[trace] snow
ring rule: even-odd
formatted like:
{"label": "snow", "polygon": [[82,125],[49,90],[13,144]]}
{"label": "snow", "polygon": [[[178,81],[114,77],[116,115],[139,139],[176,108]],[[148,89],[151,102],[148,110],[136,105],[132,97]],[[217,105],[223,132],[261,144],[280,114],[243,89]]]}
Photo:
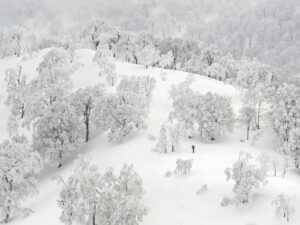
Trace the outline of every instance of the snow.
{"label": "snow", "polygon": [[[233,182],[226,182],[226,177],[224,173],[225,168],[231,165],[237,158],[240,150],[247,151],[257,157],[260,152],[273,151],[272,139],[265,134],[264,141],[253,146],[250,142],[240,142],[240,139],[245,139],[245,128],[237,127],[233,133],[215,143],[209,144],[202,143],[196,138],[181,141],[181,150],[174,153],[161,154],[150,151],[157,143],[147,138],[150,134],[158,137],[159,130],[162,123],[167,118],[172,107],[168,92],[171,85],[177,84],[185,79],[188,74],[180,71],[164,70],[167,74],[167,81],[162,81],[160,77],[161,69],[157,68],[145,69],[143,66],[120,62],[116,62],[117,72],[123,76],[142,75],[149,75],[157,79],[151,106],[151,112],[147,122],[148,128],[135,134],[132,138],[121,144],[108,143],[106,135],[93,134],[91,141],[84,146],[78,154],[70,159],[62,169],[46,169],[40,174],[39,194],[25,202],[22,206],[35,210],[32,214],[25,219],[17,218],[9,224],[16,225],[57,225],[62,224],[59,219],[60,213],[57,203],[61,186],[52,178],[59,174],[65,178],[71,174],[76,162],[76,157],[86,157],[91,159],[102,173],[107,167],[113,167],[118,171],[124,163],[133,163],[135,169],[143,179],[145,191],[144,203],[149,209],[149,213],[144,218],[142,225],[223,225],[227,224],[234,225],[275,225],[283,223],[274,216],[274,208],[270,203],[282,192],[297,199],[293,201],[296,211],[295,215],[291,217],[290,225],[298,225],[300,220],[300,194],[299,171],[290,169],[285,179],[278,177],[269,177],[267,186],[262,187],[254,191],[254,195],[249,204],[239,208],[233,206],[221,207],[221,201],[223,197],[232,197]],[[99,70],[93,59],[95,51],[85,49],[75,51],[82,66],[72,75],[75,89],[97,84],[101,80],[98,75]],[[203,94],[209,91],[230,97],[236,114],[241,105],[238,91],[231,86],[203,76],[195,75],[196,81],[192,87]],[[3,104],[6,95],[4,79],[4,70],[13,66],[21,60],[11,56],[10,58],[0,60],[0,140],[7,138],[6,130],[6,121],[9,111]],[[166,178],[164,173],[175,170],[177,158],[194,159],[191,174],[184,176],[176,175]],[[36,68],[47,50],[34,55],[23,63],[26,74],[31,78],[37,75]],[[197,190],[205,183],[208,187],[208,192],[196,195]],[[195,154],[191,153],[191,145],[195,145]]]}

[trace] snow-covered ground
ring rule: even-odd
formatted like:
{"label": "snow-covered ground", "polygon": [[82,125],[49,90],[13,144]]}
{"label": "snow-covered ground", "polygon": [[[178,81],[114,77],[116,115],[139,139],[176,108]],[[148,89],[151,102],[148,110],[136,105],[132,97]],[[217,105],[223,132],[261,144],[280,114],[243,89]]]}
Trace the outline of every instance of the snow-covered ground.
{"label": "snow-covered ground", "polygon": [[[255,191],[250,203],[242,207],[236,208],[234,206],[222,207],[220,203],[223,197],[232,197],[233,182],[226,182],[226,177],[223,170],[237,160],[239,150],[248,151],[256,157],[260,153],[266,151],[272,151],[272,140],[266,133],[262,140],[253,145],[249,142],[241,142],[240,140],[245,138],[245,128],[236,127],[234,133],[212,144],[205,144],[196,138],[181,141],[181,150],[174,153],[164,154],[155,153],[151,151],[157,142],[149,140],[148,135],[158,136],[160,126],[167,118],[172,108],[169,92],[171,84],[177,84],[185,79],[188,74],[183,72],[166,70],[168,80],[162,81],[160,76],[161,68],[150,68],[146,70],[143,66],[120,62],[116,62],[117,72],[123,76],[140,75],[149,75],[154,77],[157,81],[151,106],[151,113],[147,122],[148,128],[136,134],[132,138],[121,144],[110,144],[104,135],[98,135],[94,134],[90,142],[83,147],[76,157],[88,157],[98,166],[100,171],[104,171],[108,167],[113,167],[118,171],[124,163],[133,163],[135,169],[143,179],[145,192],[144,203],[149,209],[149,214],[144,219],[142,225],[271,225],[286,223],[277,219],[274,214],[274,207],[270,204],[273,199],[282,192],[291,196],[295,197],[294,204],[297,211],[288,224],[299,225],[300,217],[300,193],[299,172],[290,169],[285,178],[269,176],[267,185]],[[24,220],[18,219],[10,223],[16,225],[57,225],[62,224],[59,219],[60,213],[57,203],[61,186],[52,178],[59,174],[65,178],[71,174],[76,162],[75,156],[59,169],[47,169],[40,175],[39,194],[25,202],[23,207],[31,208],[34,212]],[[99,83],[98,66],[92,61],[95,52],[89,50],[77,50],[77,54],[82,65],[72,76],[75,89]],[[202,93],[215,92],[231,98],[236,114],[241,104],[238,91],[231,86],[219,81],[213,80],[203,76],[196,75],[196,81],[193,85],[194,89]],[[4,72],[6,68],[14,67],[21,59],[7,58],[0,61],[0,140],[7,138],[6,129],[6,122],[9,110],[2,104],[6,97],[4,78]],[[178,158],[189,159],[194,159],[192,171],[189,176],[180,176],[174,175],[168,178],[164,177],[167,171],[175,169],[175,163]],[[25,71],[29,79],[37,74],[36,69],[46,50],[22,62]],[[206,183],[208,187],[207,193],[196,195],[197,190]],[[192,144],[196,146],[195,154],[190,153]]]}

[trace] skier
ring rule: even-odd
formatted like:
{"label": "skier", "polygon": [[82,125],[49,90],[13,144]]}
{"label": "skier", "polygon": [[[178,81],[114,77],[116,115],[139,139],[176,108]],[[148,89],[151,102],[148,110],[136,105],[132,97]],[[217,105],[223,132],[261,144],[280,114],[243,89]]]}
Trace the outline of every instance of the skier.
{"label": "skier", "polygon": [[196,146],[192,145],[192,151],[193,155],[195,152],[195,147]]}

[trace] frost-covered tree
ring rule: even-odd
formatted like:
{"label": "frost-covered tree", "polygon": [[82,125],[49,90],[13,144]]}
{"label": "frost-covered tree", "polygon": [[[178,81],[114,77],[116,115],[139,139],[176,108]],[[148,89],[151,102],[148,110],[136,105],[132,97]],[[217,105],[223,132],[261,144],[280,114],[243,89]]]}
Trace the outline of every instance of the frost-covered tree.
{"label": "frost-covered tree", "polygon": [[292,198],[282,193],[271,203],[271,204],[275,206],[275,215],[280,218],[284,218],[288,221],[290,221],[290,217],[294,214],[295,210],[294,206],[291,204]]}
{"label": "frost-covered tree", "polygon": [[95,119],[98,129],[109,130],[109,140],[115,142],[121,142],[125,139],[132,135],[135,130],[146,128],[145,119],[148,116],[141,109],[139,105],[141,100],[138,96],[134,99],[132,96],[116,94],[107,94],[102,100],[97,102],[95,113]]}
{"label": "frost-covered tree", "polygon": [[253,109],[255,113],[254,117],[254,121],[255,127],[253,128],[260,129],[261,121],[265,115],[267,107],[268,98],[272,95],[274,84],[275,75],[271,67],[267,65],[260,63],[255,59],[251,60],[245,60],[241,61],[238,65],[238,69],[237,76],[235,82],[236,86],[243,89],[244,93],[243,94],[243,104],[245,107],[249,107]]}
{"label": "frost-covered tree", "polygon": [[133,131],[142,129],[146,127],[145,119],[148,117],[149,111],[149,107],[152,97],[152,93],[155,86],[155,79],[148,77],[150,76],[140,77],[133,76],[122,79],[117,89],[117,93],[113,94],[107,94],[104,98],[97,102],[94,116],[97,127],[102,130],[109,130],[109,137],[111,141],[119,142],[132,135]]}
{"label": "frost-covered tree", "polygon": [[117,71],[116,73],[116,68],[115,64],[111,63],[110,63],[108,64],[107,65],[107,66],[104,71],[104,74],[106,74],[106,78],[105,76],[107,83],[111,86],[115,86],[116,83],[119,77],[118,76]]}
{"label": "frost-covered tree", "polygon": [[179,64],[179,60],[181,51],[180,51],[182,47],[182,40],[178,38],[172,39],[173,38],[169,38],[162,40],[162,42],[160,44],[160,49],[164,55],[170,51],[172,52],[173,59],[172,60],[172,69],[176,69],[175,67],[178,62]]}
{"label": "frost-covered tree", "polygon": [[90,165],[88,161],[81,160],[79,164],[75,169],[73,174],[69,177],[67,181],[63,181],[63,187],[60,193],[60,198],[58,202],[59,207],[63,210],[60,216],[60,220],[67,225],[76,224],[96,224],[96,212],[97,198],[96,200],[97,192],[97,186],[100,185],[101,175],[95,165]]}
{"label": "frost-covered tree", "polygon": [[174,120],[169,121],[168,125],[169,133],[169,137],[170,143],[172,147],[172,152],[174,152],[179,148],[180,142],[179,143],[181,136],[182,136],[186,135],[185,128],[183,123],[176,121],[178,120],[172,119]]}
{"label": "frost-covered tree", "polygon": [[15,27],[15,26],[7,28],[3,26],[0,30],[0,56],[3,58],[7,56],[16,55],[18,58],[23,51],[24,39],[24,32],[22,28],[20,27]]}
{"label": "frost-covered tree", "polygon": [[111,61],[112,53],[109,49],[109,46],[106,44],[102,44],[98,46],[98,47],[94,57],[94,61],[96,62],[100,69],[99,74],[99,76],[105,76],[107,82],[110,86],[114,86],[118,78],[118,75],[116,71],[116,67],[114,63],[112,62]]}
{"label": "frost-covered tree", "polygon": [[281,175],[284,179],[286,174],[288,167],[289,169],[290,164],[290,160],[287,156],[283,156],[285,157],[282,157],[281,164],[282,171]]}
{"label": "frost-covered tree", "polygon": [[44,114],[49,112],[49,110],[55,102],[65,99],[69,93],[73,85],[70,75],[74,70],[73,64],[71,63],[70,56],[66,51],[59,49],[52,49],[44,55],[42,62],[39,65],[37,69],[39,75],[31,81],[30,86],[31,91],[30,98],[28,101],[29,106],[28,107],[29,114],[27,119],[31,122],[37,118],[43,116]]}
{"label": "frost-covered tree", "polygon": [[197,54],[198,55],[193,55],[186,61],[182,67],[183,70],[188,72],[200,74],[204,73],[205,68],[202,61],[201,56]]}
{"label": "frost-covered tree", "polygon": [[183,82],[175,86],[172,86],[170,92],[170,96],[173,101],[172,106],[173,104],[173,114],[176,119],[184,124],[186,130],[190,132],[194,130],[195,123],[195,119],[197,114],[197,108],[199,104],[198,101],[199,97],[199,93],[194,92],[190,87],[190,86],[194,81],[194,79],[190,76]]}
{"label": "frost-covered tree", "polygon": [[240,123],[246,126],[246,132],[247,130],[246,139],[249,140],[250,130],[250,129],[253,124],[255,114],[255,110],[253,108],[249,107],[244,107],[240,109],[239,121]]}
{"label": "frost-covered tree", "polygon": [[153,90],[154,90],[156,84],[156,80],[155,79],[150,77],[151,76],[129,76],[131,77],[126,77],[121,80],[119,86],[118,84],[117,91],[120,93],[131,93],[143,97],[147,106],[148,106],[152,99]]}
{"label": "frost-covered tree", "polygon": [[120,142],[133,133],[133,131],[146,128],[145,120],[148,116],[149,112],[149,107],[151,100],[152,92],[155,85],[155,80],[149,77],[131,77],[122,79],[117,89],[117,93],[106,94],[104,98],[97,102],[94,114],[95,121],[98,128],[102,130],[109,130],[109,140],[116,142]]}
{"label": "frost-covered tree", "polygon": [[175,174],[187,175],[188,174],[191,172],[192,165],[193,163],[193,159],[184,160],[182,159],[178,159],[176,162],[176,169],[174,171]]}
{"label": "frost-covered tree", "polygon": [[18,57],[20,56],[22,49],[23,30],[19,27],[16,27],[10,30],[10,40],[12,51],[13,49],[13,54]]}
{"label": "frost-covered tree", "polygon": [[218,60],[221,55],[220,51],[218,51],[218,49],[214,46],[209,46],[211,47],[207,47],[201,50],[201,56],[202,60],[207,66],[211,66],[212,64]]}
{"label": "frost-covered tree", "polygon": [[106,21],[97,19],[93,21],[85,27],[83,31],[81,32],[80,37],[83,41],[83,42],[88,44],[91,48],[96,50],[100,44],[108,44],[109,36],[112,32],[112,28],[111,27]]}
{"label": "frost-covered tree", "polygon": [[199,106],[198,107],[196,120],[198,125],[198,129],[200,133],[201,139],[206,142],[214,141],[233,129],[234,117],[233,108],[232,110],[230,99],[221,96],[217,94],[213,94],[209,92],[199,98],[198,102]]}
{"label": "frost-covered tree", "polygon": [[17,57],[18,57],[22,54],[27,53],[31,54],[33,51],[37,50],[37,40],[36,36],[31,29],[32,28],[26,27],[26,28],[18,26],[10,26],[6,27],[3,27],[0,31],[0,56],[4,57],[13,55]]}
{"label": "frost-covered tree", "polygon": [[42,167],[42,161],[40,155],[35,151],[31,148],[25,137],[15,136],[9,141],[4,141],[0,146],[0,216],[0,222],[8,223],[15,214],[19,210],[21,202],[32,195],[37,193],[37,176],[40,171]]}
{"label": "frost-covered tree", "polygon": [[23,118],[25,113],[26,97],[28,87],[26,83],[26,75],[23,74],[22,67],[21,65],[18,65],[16,69],[9,69],[5,71],[6,75],[5,80],[7,83],[7,92],[8,96],[5,102],[6,105],[10,107],[11,116],[22,119]]}
{"label": "frost-covered tree", "polygon": [[58,202],[59,207],[62,208],[61,221],[66,224],[73,224],[94,225],[98,224],[105,225],[118,225],[122,224],[131,225],[137,225],[141,223],[144,215],[148,212],[141,202],[144,191],[142,185],[142,181],[138,174],[133,170],[133,166],[125,164],[120,172],[119,176],[116,176],[112,168],[108,168],[102,176],[95,165],[90,165],[87,161],[82,161],[76,168],[73,175],[66,181],[60,194],[60,199]]}
{"label": "frost-covered tree", "polygon": [[173,60],[173,56],[171,51],[167,52],[169,53],[163,54],[161,55],[159,59],[159,66],[164,69],[165,68],[170,68],[172,65]]}
{"label": "frost-covered tree", "polygon": [[159,133],[159,135],[157,143],[153,151],[161,153],[166,153],[170,151],[171,150],[171,146],[170,141],[168,137],[166,124],[164,122],[161,126]]}
{"label": "frost-covered tree", "polygon": [[221,81],[225,81],[226,80],[227,72],[225,68],[220,63],[216,62],[212,64],[204,70],[204,73],[210,78],[216,79]]}
{"label": "frost-covered tree", "polygon": [[271,167],[273,170],[273,176],[275,177],[277,176],[279,172],[281,172],[281,176],[284,178],[287,170],[290,165],[290,161],[288,157],[288,156],[276,154],[275,156],[275,154],[272,156],[270,156],[270,161]]}
{"label": "frost-covered tree", "polygon": [[104,44],[99,45],[96,50],[95,55],[93,59],[93,61],[97,63],[97,64],[101,70],[99,73],[99,76],[102,76],[104,70],[109,62],[109,61],[112,56],[112,54],[110,50],[109,51],[109,47],[106,43],[102,43]]}
{"label": "frost-covered tree", "polygon": [[298,129],[298,127],[291,130],[289,137],[289,141],[286,143],[285,148],[288,154],[293,161],[296,168],[299,168],[300,162],[300,126]]}
{"label": "frost-covered tree", "polygon": [[224,81],[228,81],[230,83],[234,83],[235,79],[236,81],[237,71],[237,67],[238,69],[237,61],[231,56],[233,55],[228,54],[226,55],[221,57],[218,61],[218,62],[222,67],[224,69],[220,70],[225,73],[222,78],[224,78]]}
{"label": "frost-covered tree", "polygon": [[298,131],[300,122],[300,88],[294,85],[290,84],[283,84],[277,89],[275,94],[271,101],[270,108],[269,118],[274,131],[278,139],[279,150],[283,153],[295,157],[295,164],[296,168],[299,165],[297,157],[297,150],[299,146],[297,148],[297,140],[299,135],[297,136]]}
{"label": "frost-covered tree", "polygon": [[25,107],[25,103],[23,99],[24,97],[24,90],[26,87],[26,77],[22,72],[22,66],[18,65],[16,69],[9,69],[5,71],[6,75],[5,80],[7,83],[7,90],[8,96],[6,101],[5,104],[11,107],[11,113],[16,116],[18,115],[21,118],[23,118],[25,111],[24,113]]}
{"label": "frost-covered tree", "polygon": [[2,27],[0,29],[0,57],[2,58],[6,57],[7,54],[9,49],[8,40],[7,34],[7,30]]}
{"label": "frost-covered tree", "polygon": [[250,59],[245,59],[239,62],[238,68],[237,75],[235,83],[237,87],[247,89],[245,90],[250,90],[255,88],[258,84],[265,84],[273,80],[274,79],[274,75],[272,70],[271,67],[265,64],[259,62],[255,59],[249,60]]}
{"label": "frost-covered tree", "polygon": [[147,45],[138,52],[138,56],[139,60],[140,63],[145,66],[145,67],[147,70],[149,66],[153,66],[157,64],[159,61],[159,53],[155,46],[149,45]]}
{"label": "frost-covered tree", "polygon": [[89,140],[90,133],[91,111],[94,109],[95,103],[99,98],[103,97],[105,91],[105,87],[102,85],[96,85],[96,86],[84,88],[85,89],[80,89],[73,94],[72,93],[71,99],[71,103],[75,110],[79,118],[81,117],[83,122],[85,126],[85,142],[88,142]]}
{"label": "frost-covered tree", "polygon": [[38,120],[34,122],[33,127],[33,148],[40,152],[40,153],[47,163],[56,164],[58,168],[62,166],[67,156],[72,152],[76,151],[80,147],[84,140],[84,136],[82,130],[84,129],[79,117],[76,113],[75,109],[70,103],[69,99],[63,99],[65,100],[55,101],[47,111]]}
{"label": "frost-covered tree", "polygon": [[288,169],[290,165],[290,160],[288,156],[281,155],[277,154],[273,154],[273,155],[267,153],[263,153],[259,156],[258,160],[260,164],[262,170],[267,174],[270,169],[274,170],[273,171],[273,175],[275,178],[278,174],[278,172],[280,172],[282,177],[284,178]]}
{"label": "frost-covered tree", "polygon": [[95,53],[94,59],[93,59],[97,64],[100,68],[105,68],[106,66],[106,65],[111,58],[112,57],[112,53],[109,49],[109,47],[106,43],[102,43],[104,44],[99,45]]}
{"label": "frost-covered tree", "polygon": [[275,86],[272,81],[265,81],[267,82],[259,83],[254,87],[250,89],[244,91],[242,100],[243,104],[244,107],[248,107],[253,109],[254,111],[254,115],[253,120],[254,118],[253,128],[256,129],[260,129],[262,121],[267,117],[267,113],[269,105],[268,104],[270,97],[274,94],[275,90]]}
{"label": "frost-covered tree", "polygon": [[118,190],[126,195],[134,195],[139,199],[141,199],[144,193],[144,190],[142,185],[143,183],[142,179],[140,178],[138,174],[134,169],[132,164],[128,165],[129,164],[124,164],[122,170],[121,168],[120,173],[117,179],[118,179]]}
{"label": "frost-covered tree", "polygon": [[176,119],[184,124],[185,124],[185,128],[188,132],[188,130],[193,131],[197,125],[200,136],[203,141],[208,142],[213,141],[217,139],[228,132],[232,130],[234,121],[234,117],[233,110],[231,106],[230,99],[221,96],[217,94],[213,94],[209,92],[203,95],[191,89],[190,86],[191,82],[193,82],[193,77],[183,82],[176,86],[173,86],[170,92],[171,97],[173,100],[173,114]]}
{"label": "frost-covered tree", "polygon": [[113,49],[113,53],[116,58],[123,60],[127,62],[132,62],[137,64],[137,59],[135,50],[136,42],[136,34],[132,32],[127,31],[123,31],[123,32],[119,39],[116,43]]}
{"label": "frost-covered tree", "polygon": [[179,149],[179,145],[180,137],[184,135],[185,134],[184,125],[174,119],[173,120],[169,120],[163,123],[160,128],[159,135],[156,146],[153,150],[154,151],[162,153],[175,152],[178,147]]}
{"label": "frost-covered tree", "polygon": [[262,185],[266,184],[266,176],[265,171],[260,168],[256,167],[255,164],[251,163],[252,155],[244,152],[239,152],[239,159],[230,168],[226,168],[224,172],[226,173],[227,181],[232,180],[236,183],[233,188],[233,192],[235,196],[229,201],[236,205],[248,203],[251,192],[256,189],[262,184]]}

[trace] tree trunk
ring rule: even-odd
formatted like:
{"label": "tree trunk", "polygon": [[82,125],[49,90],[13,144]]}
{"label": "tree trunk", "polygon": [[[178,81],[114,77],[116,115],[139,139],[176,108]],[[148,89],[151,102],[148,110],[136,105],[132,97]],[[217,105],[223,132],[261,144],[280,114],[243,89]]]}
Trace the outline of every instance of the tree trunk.
{"label": "tree trunk", "polygon": [[88,104],[85,104],[85,110],[83,115],[84,117],[84,121],[86,129],[85,142],[88,142],[89,140],[89,118],[91,110],[91,106],[88,102]]}
{"label": "tree trunk", "polygon": [[58,160],[59,162],[57,168],[61,168],[63,164],[62,162],[63,154],[63,153],[60,149],[59,151]]}
{"label": "tree trunk", "polygon": [[138,64],[138,60],[136,56],[134,55],[133,55],[135,62],[135,64]]}
{"label": "tree trunk", "polygon": [[85,142],[88,142],[89,140],[89,119],[86,119],[85,123],[86,129],[86,135]]}
{"label": "tree trunk", "polygon": [[7,212],[4,220],[3,221],[4,223],[8,223],[10,218],[9,211],[10,213],[10,208],[8,205],[7,210]]}
{"label": "tree trunk", "polygon": [[[11,200],[8,200],[8,203],[6,208],[7,210],[5,217],[3,221],[4,223],[8,223],[10,218],[10,214],[11,208],[10,209]],[[11,193],[12,189],[13,191],[12,180],[9,180],[7,176],[5,174],[5,179],[6,181],[9,185],[9,190]]]}
{"label": "tree trunk", "polygon": [[296,158],[295,161],[295,168],[299,168],[299,162]]}
{"label": "tree trunk", "polygon": [[[8,223],[9,219],[9,213],[7,213],[3,221],[4,223]],[[9,208],[9,207],[8,206],[8,208]]]}
{"label": "tree trunk", "polygon": [[256,125],[257,129],[260,129],[260,125],[261,111],[262,102],[260,101],[258,106],[257,115],[257,124]]}
{"label": "tree trunk", "polygon": [[95,219],[96,215],[96,205],[94,205],[94,210],[92,218],[92,225],[96,225],[96,217]]}
{"label": "tree trunk", "polygon": [[24,117],[25,112],[25,108],[24,103],[21,108],[21,119],[25,118]]}
{"label": "tree trunk", "polygon": [[2,57],[3,58],[5,58],[7,50],[6,48],[3,52]]}
{"label": "tree trunk", "polygon": [[250,129],[250,125],[248,125],[247,128],[247,140],[249,140],[249,135]]}
{"label": "tree trunk", "polygon": [[173,59],[173,69],[176,70],[176,62],[177,60],[175,56]]}

